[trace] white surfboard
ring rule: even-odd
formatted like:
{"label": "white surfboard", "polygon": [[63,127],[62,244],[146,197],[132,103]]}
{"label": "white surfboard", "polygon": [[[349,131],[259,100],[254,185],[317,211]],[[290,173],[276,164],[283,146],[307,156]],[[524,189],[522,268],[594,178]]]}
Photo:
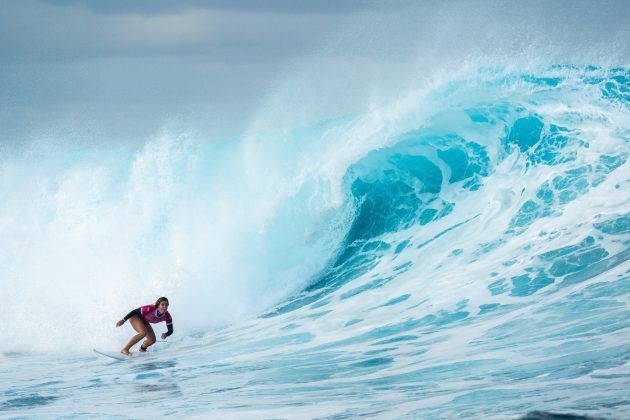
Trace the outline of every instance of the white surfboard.
{"label": "white surfboard", "polygon": [[119,361],[123,361],[135,357],[144,356],[148,354],[145,352],[132,352],[128,355],[123,354],[118,351],[104,351],[93,349],[94,352],[103,356],[111,358]]}

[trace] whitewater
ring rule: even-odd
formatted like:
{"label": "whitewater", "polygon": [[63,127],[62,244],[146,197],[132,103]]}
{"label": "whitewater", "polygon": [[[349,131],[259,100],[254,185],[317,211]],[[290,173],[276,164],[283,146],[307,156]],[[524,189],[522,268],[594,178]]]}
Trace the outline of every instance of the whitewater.
{"label": "whitewater", "polygon": [[[541,62],[498,65],[490,60],[473,60],[425,78],[396,95],[376,96],[363,110],[318,118],[303,110],[283,120],[275,110],[289,108],[302,91],[277,94],[242,137],[209,142],[190,133],[165,130],[139,147],[71,144],[41,141],[21,150],[0,149],[0,281],[2,285],[0,316],[0,417],[17,418],[140,418],[161,415],[189,418],[520,418],[534,411],[609,418],[630,417],[630,81],[629,67],[592,63]],[[128,324],[117,330],[113,325],[130,310],[161,297],[168,296],[176,333],[143,357],[117,363],[94,354],[91,349],[120,350],[132,334]],[[156,324],[157,336],[166,327]]]}

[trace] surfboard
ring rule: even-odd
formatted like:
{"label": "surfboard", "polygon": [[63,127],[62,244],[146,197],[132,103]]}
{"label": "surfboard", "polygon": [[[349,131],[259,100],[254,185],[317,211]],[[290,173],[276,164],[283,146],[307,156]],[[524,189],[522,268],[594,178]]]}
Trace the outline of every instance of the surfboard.
{"label": "surfboard", "polygon": [[134,357],[143,356],[147,355],[147,353],[143,352],[131,352],[130,355],[125,355],[121,353],[118,351],[103,351],[95,349],[93,349],[94,352],[103,356],[111,358],[116,360],[121,361],[127,360]]}

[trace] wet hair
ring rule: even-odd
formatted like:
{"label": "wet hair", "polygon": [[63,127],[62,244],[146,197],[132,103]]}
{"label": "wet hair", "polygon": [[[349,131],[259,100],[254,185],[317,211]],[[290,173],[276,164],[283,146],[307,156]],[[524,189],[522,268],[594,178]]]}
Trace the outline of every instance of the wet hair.
{"label": "wet hair", "polygon": [[159,307],[160,303],[164,302],[165,300],[167,303],[169,302],[167,298],[165,297],[162,297],[158,298],[155,304],[155,307]]}

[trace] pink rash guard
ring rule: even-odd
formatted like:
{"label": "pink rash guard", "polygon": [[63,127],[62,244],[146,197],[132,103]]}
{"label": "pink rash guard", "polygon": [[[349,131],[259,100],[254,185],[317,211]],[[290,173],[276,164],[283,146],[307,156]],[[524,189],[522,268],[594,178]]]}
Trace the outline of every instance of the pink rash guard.
{"label": "pink rash guard", "polygon": [[135,309],[130,312],[124,317],[122,321],[125,322],[131,318],[135,316],[140,317],[147,322],[152,323],[159,323],[165,320],[167,327],[167,331],[162,338],[170,336],[173,332],[172,318],[169,312],[167,311],[159,316],[158,315],[158,311],[155,305],[150,304]]}
{"label": "pink rash guard", "polygon": [[172,318],[168,311],[167,311],[160,316],[158,316],[158,311],[155,305],[151,304],[140,307],[140,311],[142,316],[147,322],[152,323],[159,323],[166,320],[166,326],[172,325]]}

